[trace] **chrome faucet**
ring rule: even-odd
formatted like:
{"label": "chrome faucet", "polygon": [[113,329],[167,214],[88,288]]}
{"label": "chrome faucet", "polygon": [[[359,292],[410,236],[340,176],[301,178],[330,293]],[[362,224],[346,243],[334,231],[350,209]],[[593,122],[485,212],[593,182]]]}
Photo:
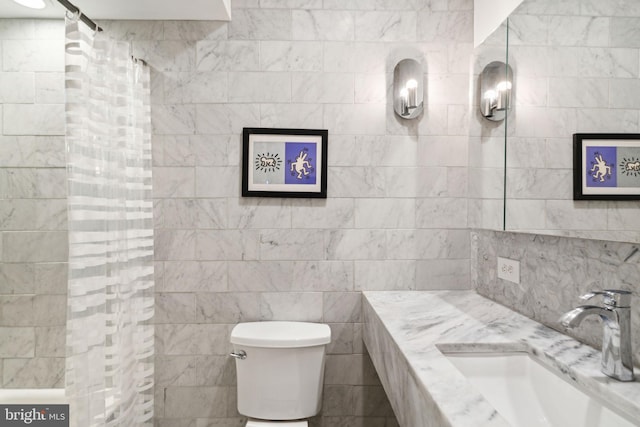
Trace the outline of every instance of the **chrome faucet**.
{"label": "chrome faucet", "polygon": [[581,300],[588,300],[598,295],[603,296],[603,306],[585,305],[577,307],[564,314],[558,321],[568,330],[578,326],[586,316],[597,315],[603,320],[604,329],[603,334],[601,371],[608,376],[621,381],[634,381],[631,336],[630,330],[631,326],[630,317],[631,292],[620,290],[606,290],[590,292],[581,296]]}

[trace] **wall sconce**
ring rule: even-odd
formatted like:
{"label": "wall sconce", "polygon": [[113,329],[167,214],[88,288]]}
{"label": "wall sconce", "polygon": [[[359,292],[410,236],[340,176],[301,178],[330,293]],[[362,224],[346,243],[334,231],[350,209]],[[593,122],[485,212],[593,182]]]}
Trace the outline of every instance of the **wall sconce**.
{"label": "wall sconce", "polygon": [[493,61],[485,67],[480,75],[480,109],[481,113],[486,119],[494,121],[499,121],[503,120],[510,109],[512,104],[513,88],[513,73],[511,68],[508,64],[498,61]]}
{"label": "wall sconce", "polygon": [[422,67],[418,62],[412,59],[404,59],[395,66],[393,91],[394,95],[394,110],[397,115],[404,119],[412,119],[417,117],[423,112],[424,90]]}

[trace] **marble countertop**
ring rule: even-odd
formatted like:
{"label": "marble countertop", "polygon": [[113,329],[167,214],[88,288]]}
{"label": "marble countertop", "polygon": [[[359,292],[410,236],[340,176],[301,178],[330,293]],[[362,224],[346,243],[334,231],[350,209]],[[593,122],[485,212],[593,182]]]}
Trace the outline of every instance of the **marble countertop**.
{"label": "marble countertop", "polygon": [[[485,351],[527,351],[538,356],[546,364],[557,367],[565,378],[598,395],[634,420],[640,420],[640,382],[623,383],[609,378],[600,372],[601,355],[599,351],[534,321],[471,291],[364,291],[365,342],[382,380],[394,382],[400,370],[390,366],[393,356],[407,363],[410,376],[423,396],[428,396],[435,404],[443,423],[453,426],[505,426],[509,425],[439,350],[474,349]],[[389,346],[396,348],[398,356],[389,355]],[[380,372],[380,366],[384,370],[395,371],[395,375]],[[421,425],[415,420],[400,425]],[[401,401],[407,401],[408,396],[402,396]],[[394,407],[395,410],[411,411]],[[637,367],[636,375],[640,377]]]}

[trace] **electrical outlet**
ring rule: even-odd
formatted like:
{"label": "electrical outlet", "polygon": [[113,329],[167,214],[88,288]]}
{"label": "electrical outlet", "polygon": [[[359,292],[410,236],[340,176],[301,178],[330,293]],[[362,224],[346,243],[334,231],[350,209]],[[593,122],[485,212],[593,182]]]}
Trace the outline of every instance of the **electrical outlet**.
{"label": "electrical outlet", "polygon": [[520,262],[516,260],[512,260],[507,258],[497,257],[497,266],[498,278],[512,282],[518,284],[520,283]]}

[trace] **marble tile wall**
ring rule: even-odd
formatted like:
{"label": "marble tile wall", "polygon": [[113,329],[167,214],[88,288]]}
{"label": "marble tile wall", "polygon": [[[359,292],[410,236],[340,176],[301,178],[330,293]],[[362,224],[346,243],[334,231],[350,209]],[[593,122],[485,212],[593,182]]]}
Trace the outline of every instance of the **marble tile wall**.
{"label": "marble tile wall", "polygon": [[[360,290],[469,288],[469,233],[467,229],[467,158],[469,59],[472,49],[472,1],[327,1],[233,0],[232,22],[104,22],[104,26],[113,36],[133,40],[134,54],[151,65],[157,288],[157,425],[162,426],[238,425],[242,420],[236,410],[235,368],[229,358],[228,334],[236,322],[263,320],[299,320],[329,323],[334,338],[328,350],[323,411],[311,424],[315,426],[395,426],[395,417],[363,345]],[[241,132],[243,127],[323,128],[329,130],[328,199],[322,200],[239,198]],[[423,63],[428,90],[425,116],[409,123],[395,117],[389,101],[394,64],[409,56]]]}
{"label": "marble tile wall", "polygon": [[576,203],[572,199],[572,177],[573,168],[572,133],[638,133],[640,129],[640,105],[638,101],[640,69],[640,47],[636,40],[640,18],[640,10],[635,2],[627,0],[610,1],[605,5],[596,0],[573,0],[564,2],[525,0],[509,19],[509,60],[516,76],[517,92],[515,110],[509,127],[506,219],[507,229],[546,233],[549,229],[554,233],[571,231],[575,236],[584,233],[600,233],[603,239],[638,240],[638,216],[633,214],[640,205],[637,201],[618,202],[592,201]]}
{"label": "marble tile wall", "polygon": [[[639,297],[640,255],[638,244],[497,231],[475,230],[472,234],[472,283],[477,292],[548,326],[563,332],[557,321],[562,314],[583,303],[578,297],[592,290],[621,289],[634,292],[632,300],[632,340],[635,364],[640,365],[640,304]],[[603,329],[599,318],[587,318],[579,327],[571,330],[568,334],[597,348],[601,346]],[[520,285],[497,278],[497,256],[520,260]],[[597,298],[588,304],[601,304]]]}
{"label": "marble tile wall", "polygon": [[60,21],[0,20],[1,59],[0,64],[0,112],[1,118],[0,147],[0,262],[0,388],[47,388],[64,386],[67,254],[66,180],[64,150],[64,24]]}

